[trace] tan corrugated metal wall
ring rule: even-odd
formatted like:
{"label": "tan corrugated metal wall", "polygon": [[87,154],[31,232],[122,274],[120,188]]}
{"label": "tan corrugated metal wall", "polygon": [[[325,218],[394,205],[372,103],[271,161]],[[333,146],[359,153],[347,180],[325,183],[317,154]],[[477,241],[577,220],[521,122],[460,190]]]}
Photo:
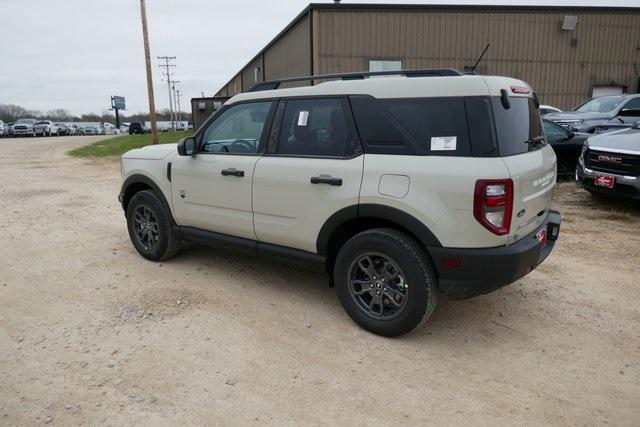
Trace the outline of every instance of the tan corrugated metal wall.
{"label": "tan corrugated metal wall", "polygon": [[268,49],[264,52],[264,63],[266,80],[270,80],[289,76],[304,75],[309,75],[311,63],[309,18],[305,17],[284,36],[280,39]]}
{"label": "tan corrugated metal wall", "polygon": [[[602,11],[573,13],[569,10],[560,12],[528,11],[509,12],[416,10],[406,11],[378,10],[349,10],[333,11],[321,9],[314,11],[314,70],[316,74],[367,70],[371,59],[402,60],[403,68],[450,67],[460,69],[473,63],[488,42],[492,45],[477,70],[480,74],[503,75],[519,78],[529,82],[537,91],[542,102],[564,108],[576,105],[589,97],[593,86],[613,83],[627,86],[629,91],[636,91],[638,79],[633,63],[640,65],[640,12],[616,13]],[[560,30],[565,15],[578,15],[579,21],[574,32]],[[577,46],[571,47],[571,40],[577,37]]]}
{"label": "tan corrugated metal wall", "polygon": [[305,16],[285,34],[258,56],[215,95],[218,96],[232,96],[250,88],[255,82],[255,67],[260,68],[258,81],[263,81],[263,74],[267,80],[290,76],[307,75],[311,74],[311,52],[310,23],[309,17]]}

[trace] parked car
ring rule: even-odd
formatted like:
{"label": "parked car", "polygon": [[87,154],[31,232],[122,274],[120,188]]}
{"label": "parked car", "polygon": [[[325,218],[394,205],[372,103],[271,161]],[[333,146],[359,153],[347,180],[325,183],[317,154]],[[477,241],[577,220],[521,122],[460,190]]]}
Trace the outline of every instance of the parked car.
{"label": "parked car", "polygon": [[9,136],[10,137],[14,136],[14,132],[13,127],[14,123],[12,122],[5,124],[5,136]]}
{"label": "parked car", "polygon": [[543,119],[543,125],[547,141],[555,151],[557,157],[558,167],[558,175],[568,175],[573,176],[584,142],[590,135],[586,133],[574,132],[547,119]]}
{"label": "parked car", "polygon": [[128,133],[129,131],[129,129],[130,123],[121,123],[119,129],[121,132],[122,133]]}
{"label": "parked car", "polygon": [[541,116],[544,116],[551,113],[558,113],[563,111],[555,107],[547,105],[540,105],[539,111]]}
{"label": "parked car", "polygon": [[6,129],[7,128],[5,124],[1,119],[0,122],[0,137],[8,136],[8,132],[7,134]]}
{"label": "parked car", "polygon": [[69,124],[59,122],[61,123],[55,123],[58,129],[58,135],[62,136],[62,135],[66,136],[71,135],[71,131],[70,130],[71,128]]}
{"label": "parked car", "polygon": [[149,133],[144,123],[142,122],[131,122],[129,126],[128,131],[130,135],[135,134],[140,134]]}
{"label": "parked car", "polygon": [[574,131],[590,133],[595,133],[598,127],[614,124],[632,124],[640,119],[640,94],[632,95],[616,95],[593,98],[580,105],[571,111],[559,113],[552,113],[545,116],[547,118]]}
{"label": "parked car", "polygon": [[585,143],[578,164],[575,176],[577,185],[594,194],[612,196],[640,200],[640,121],[631,127],[620,130],[592,136]]}
{"label": "parked car", "polygon": [[83,135],[99,135],[103,134],[103,131],[101,127],[97,125],[88,125],[83,127]]}
{"label": "parked car", "polygon": [[21,119],[18,119],[12,127],[13,131],[13,135],[18,136],[35,136],[34,125],[38,121],[34,119],[25,118]]}
{"label": "parked car", "polygon": [[[347,80],[327,82],[305,87],[270,90],[253,90],[234,96],[191,137],[183,139],[176,145],[156,145],[133,150],[122,156],[122,185],[120,196],[132,244],[143,257],[157,261],[175,256],[183,239],[212,245],[235,246],[260,257],[327,272],[347,313],[361,327],[384,336],[401,335],[417,327],[433,313],[440,292],[453,298],[465,298],[492,291],[525,276],[549,255],[559,234],[561,215],[550,208],[556,179],[556,155],[545,139],[536,99],[527,83],[506,77],[463,76],[452,70],[432,70],[428,73],[446,75],[364,79],[377,73],[349,74]],[[278,88],[279,81],[258,84]]]}
{"label": "parked car", "polygon": [[58,127],[52,121],[48,120],[43,120],[36,122],[34,126],[34,130],[35,136],[47,136],[58,135]]}
{"label": "parked car", "polygon": [[176,131],[185,131],[187,128],[185,124],[183,123],[177,123],[176,126]]}

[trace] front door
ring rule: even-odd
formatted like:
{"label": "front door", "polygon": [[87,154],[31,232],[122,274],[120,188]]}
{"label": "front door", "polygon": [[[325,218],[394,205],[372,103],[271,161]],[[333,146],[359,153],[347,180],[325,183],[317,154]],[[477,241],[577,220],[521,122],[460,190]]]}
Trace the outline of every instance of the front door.
{"label": "front door", "polygon": [[253,200],[255,232],[259,241],[286,246],[315,253],[317,237],[322,226],[331,215],[345,207],[358,205],[364,159],[347,100],[342,98],[310,98],[285,101],[282,117],[276,121],[267,154],[258,160],[254,173]]}
{"label": "front door", "polygon": [[625,105],[621,107],[618,117],[621,120],[625,123],[632,124],[640,120],[640,97],[629,100]]}
{"label": "front door", "polygon": [[258,152],[261,141],[266,134],[274,103],[270,101],[260,101],[232,105],[224,110],[211,122],[195,136],[198,146],[198,153],[193,156],[178,156],[172,165],[172,196],[176,220],[179,225],[194,227],[210,231],[251,239],[257,239],[253,227],[252,200],[252,183],[255,164],[259,158]]}

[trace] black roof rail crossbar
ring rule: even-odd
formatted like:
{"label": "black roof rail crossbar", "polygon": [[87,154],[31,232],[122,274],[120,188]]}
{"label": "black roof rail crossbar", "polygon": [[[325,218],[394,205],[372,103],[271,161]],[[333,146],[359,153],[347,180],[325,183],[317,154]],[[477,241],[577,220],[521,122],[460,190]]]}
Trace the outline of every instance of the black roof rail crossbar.
{"label": "black roof rail crossbar", "polygon": [[310,76],[300,76],[260,82],[259,82],[250,87],[247,92],[251,92],[277,89],[284,83],[318,80],[336,79],[349,80],[360,80],[372,76],[382,76],[401,75],[407,77],[453,76],[463,76],[460,72],[454,69],[445,68],[439,69],[419,69],[395,71],[356,72],[350,73],[343,73],[329,74]]}

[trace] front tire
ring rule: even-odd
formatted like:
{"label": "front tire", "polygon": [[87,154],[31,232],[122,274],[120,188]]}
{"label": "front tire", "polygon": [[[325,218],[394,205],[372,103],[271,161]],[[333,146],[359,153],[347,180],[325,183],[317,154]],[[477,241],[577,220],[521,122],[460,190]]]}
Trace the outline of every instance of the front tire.
{"label": "front tire", "polygon": [[126,214],[128,229],[131,240],[137,251],[144,257],[150,260],[159,261],[173,257],[181,249],[182,237],[178,230],[174,227],[169,210],[155,192],[151,190],[145,190],[137,193],[132,197],[127,207]]}
{"label": "front tire", "polygon": [[389,337],[402,335],[419,327],[433,312],[437,303],[437,282],[427,255],[423,248],[411,237],[404,233],[388,228],[376,228],[359,233],[346,242],[338,254],[334,269],[334,280],[339,298],[343,307],[352,320],[365,329],[376,334]]}

